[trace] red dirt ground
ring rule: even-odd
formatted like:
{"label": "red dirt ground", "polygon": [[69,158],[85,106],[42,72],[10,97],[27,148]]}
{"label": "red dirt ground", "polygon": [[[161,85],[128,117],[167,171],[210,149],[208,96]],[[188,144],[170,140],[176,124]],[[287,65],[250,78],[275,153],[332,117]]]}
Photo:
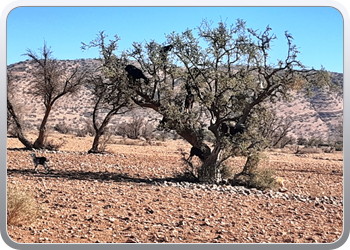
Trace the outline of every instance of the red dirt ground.
{"label": "red dirt ground", "polygon": [[[260,166],[278,169],[278,175],[286,180],[287,192],[264,192],[226,185],[207,185],[175,181],[174,177],[184,171],[181,159],[181,149],[189,153],[190,146],[182,140],[162,142],[147,146],[141,142],[133,142],[139,145],[110,144],[107,149],[111,153],[91,155],[86,154],[92,143],[92,137],[77,138],[73,136],[56,134],[55,139],[61,138],[66,143],[58,152],[46,151],[36,151],[37,156],[44,156],[48,158],[52,172],[45,174],[44,169],[39,165],[39,173],[34,173],[30,151],[17,150],[23,146],[15,139],[8,138],[7,163],[7,175],[8,185],[14,185],[33,192],[36,200],[45,210],[40,218],[31,223],[23,222],[19,225],[8,226],[8,234],[13,241],[21,243],[127,243],[152,243],[156,242],[177,243],[260,243],[265,242],[284,243],[330,243],[339,240],[343,229],[343,152],[328,154],[313,154],[301,155],[273,152],[269,152]],[[241,171],[245,159],[237,158],[228,162],[235,173]]]}

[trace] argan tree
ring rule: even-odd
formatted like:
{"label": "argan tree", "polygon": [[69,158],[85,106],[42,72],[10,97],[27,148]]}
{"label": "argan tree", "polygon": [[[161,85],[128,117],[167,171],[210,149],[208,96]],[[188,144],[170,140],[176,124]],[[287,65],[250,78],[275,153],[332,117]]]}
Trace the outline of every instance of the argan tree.
{"label": "argan tree", "polygon": [[[246,27],[246,23],[239,19],[235,25],[228,26],[224,22],[219,22],[216,28],[205,19],[201,24],[196,35],[189,29],[181,33],[170,33],[165,44],[158,44],[154,41],[145,44],[135,43],[129,53],[130,59],[134,59],[149,81],[137,80],[137,86],[133,87],[132,99],[138,106],[150,108],[163,115],[162,126],[167,129],[173,130],[192,145],[193,151],[200,157],[202,164],[198,170],[198,181],[213,183],[221,180],[221,172],[225,161],[231,157],[242,155],[247,158],[243,171],[235,177],[238,182],[248,182],[259,162],[259,152],[265,148],[269,143],[259,130],[262,120],[267,119],[269,112],[269,104],[278,100],[291,98],[290,91],[310,90],[314,87],[319,87],[329,82],[328,73],[322,70],[307,69],[297,58],[299,51],[293,43],[293,36],[285,31],[286,45],[286,57],[275,62],[271,62],[269,56],[273,41],[277,39],[269,26],[263,31],[254,30]],[[209,145],[205,140],[205,133],[211,133],[213,138],[213,145]],[[170,44],[173,49],[165,50]],[[194,103],[188,103],[191,99]]]}
{"label": "argan tree", "polygon": [[40,55],[38,55],[33,51],[29,49],[27,51],[24,55],[28,56],[33,62],[34,66],[31,72],[34,78],[33,83],[33,87],[31,88],[31,92],[36,98],[40,98],[42,100],[45,107],[45,113],[40,125],[38,138],[34,141],[33,147],[38,149],[45,147],[44,142],[47,122],[53,106],[58,99],[64,96],[76,93],[84,83],[86,78],[86,72],[78,67],[74,68],[66,68],[61,65],[58,60],[53,58],[51,49],[44,43],[43,47],[40,51]]}
{"label": "argan tree", "polygon": [[97,36],[97,38],[88,44],[82,43],[82,49],[84,50],[95,47],[101,51],[101,65],[90,76],[87,82],[88,86],[91,87],[94,106],[92,115],[93,127],[95,131],[95,137],[91,149],[87,152],[92,153],[96,153],[100,152],[99,147],[99,142],[101,137],[104,133],[113,116],[124,113],[128,111],[131,103],[129,98],[130,96],[127,91],[128,87],[128,83],[125,70],[126,64],[126,60],[124,56],[117,57],[114,53],[117,48],[118,37],[116,35],[114,40],[110,40],[108,44],[106,44],[106,35],[101,31]]}

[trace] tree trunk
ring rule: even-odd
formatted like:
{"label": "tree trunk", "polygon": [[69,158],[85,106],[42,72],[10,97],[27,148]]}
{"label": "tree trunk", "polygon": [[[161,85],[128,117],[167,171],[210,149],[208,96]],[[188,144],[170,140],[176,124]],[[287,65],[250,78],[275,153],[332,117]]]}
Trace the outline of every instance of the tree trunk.
{"label": "tree trunk", "polygon": [[17,137],[22,144],[26,147],[26,149],[30,150],[33,149],[33,144],[25,138],[21,131],[20,131],[17,133]]}
{"label": "tree trunk", "polygon": [[243,174],[247,174],[249,175],[254,172],[254,171],[258,166],[258,162],[259,164],[260,159],[258,154],[252,154],[248,156],[243,170],[241,173]]}
{"label": "tree trunk", "polygon": [[254,171],[257,169],[260,159],[258,154],[252,154],[248,156],[244,167],[241,173],[239,173],[234,176],[233,183],[232,182],[233,185],[244,186],[249,186],[250,183],[253,176]]}
{"label": "tree trunk", "polygon": [[34,143],[33,147],[37,149],[40,149],[44,147],[44,142],[46,130],[46,126],[49,115],[52,108],[52,105],[48,104],[46,107],[45,113],[44,117],[40,126],[39,132],[39,136],[38,137]]}
{"label": "tree trunk", "polygon": [[104,128],[100,127],[101,128],[97,130],[95,134],[94,140],[92,146],[92,148],[88,151],[89,155],[91,153],[97,153],[99,152],[98,148],[99,144],[99,141],[103,133]]}
{"label": "tree trunk", "polygon": [[219,163],[221,151],[220,147],[216,146],[209,156],[207,156],[204,160],[202,165],[198,171],[198,177],[200,182],[207,183],[218,183],[222,180],[221,175],[219,171],[220,164]]}
{"label": "tree trunk", "polygon": [[15,112],[11,102],[7,99],[7,108],[13,119],[15,123],[16,127],[16,136],[19,140],[26,148],[27,149],[31,150],[33,148],[33,144],[28,140],[25,137],[23,133],[23,131],[21,123],[18,117]]}
{"label": "tree trunk", "polygon": [[96,120],[96,115],[97,107],[99,102],[97,102],[94,109],[93,114],[93,126],[95,130],[95,135],[92,147],[88,152],[89,153],[97,153],[99,152],[98,148],[99,144],[99,141],[105,129],[109,123],[112,117],[115,113],[115,111],[111,111],[107,114],[99,128]]}

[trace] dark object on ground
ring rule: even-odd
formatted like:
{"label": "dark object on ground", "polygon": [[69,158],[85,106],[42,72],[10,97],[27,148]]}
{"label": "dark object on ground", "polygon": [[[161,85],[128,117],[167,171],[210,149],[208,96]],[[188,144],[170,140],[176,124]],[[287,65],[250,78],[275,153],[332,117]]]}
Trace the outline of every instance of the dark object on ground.
{"label": "dark object on ground", "polygon": [[48,160],[46,157],[36,157],[36,155],[37,154],[33,153],[30,155],[32,156],[35,167],[34,171],[37,172],[38,172],[37,169],[38,165],[40,165],[44,166],[45,169],[47,173],[49,172],[49,168],[47,164]]}

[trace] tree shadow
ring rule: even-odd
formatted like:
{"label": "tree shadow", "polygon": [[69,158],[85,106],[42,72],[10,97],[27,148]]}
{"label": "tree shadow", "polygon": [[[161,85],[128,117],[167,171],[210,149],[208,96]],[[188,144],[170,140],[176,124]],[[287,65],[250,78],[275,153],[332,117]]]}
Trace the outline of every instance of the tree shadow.
{"label": "tree shadow", "polygon": [[283,172],[283,171],[290,172],[296,172],[307,173],[311,173],[323,175],[331,175],[331,176],[335,175],[339,176],[343,176],[343,173],[339,171],[334,170],[331,172],[324,172],[313,170],[305,170],[301,169],[297,170],[293,169],[285,169],[281,170],[277,170]]}
{"label": "tree shadow", "polygon": [[7,148],[8,151],[33,151],[33,149],[29,149],[25,147],[21,148]]}
{"label": "tree shadow", "polygon": [[123,182],[143,183],[146,184],[153,185],[157,183],[170,182],[177,183],[186,181],[187,182],[197,182],[184,175],[178,175],[173,177],[157,178],[141,178],[131,177],[126,174],[121,174],[110,172],[104,171],[106,172],[76,171],[51,171],[48,173],[40,172],[36,173],[33,169],[7,169],[7,176],[13,176],[18,175],[42,178],[49,178],[73,180],[96,181],[102,182],[106,181]]}

